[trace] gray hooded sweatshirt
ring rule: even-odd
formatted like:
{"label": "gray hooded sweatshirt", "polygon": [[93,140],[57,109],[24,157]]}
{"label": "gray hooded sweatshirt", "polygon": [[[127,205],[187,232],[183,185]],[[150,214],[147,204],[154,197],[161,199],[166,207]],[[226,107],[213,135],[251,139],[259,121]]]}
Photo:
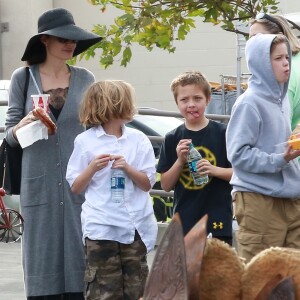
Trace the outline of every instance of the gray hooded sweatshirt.
{"label": "gray hooded sweatshirt", "polygon": [[[226,136],[228,158],[232,165],[233,169],[233,176],[230,182],[233,187],[233,192],[238,191],[254,192],[275,197],[288,198],[300,198],[300,169],[297,159],[287,162],[284,158],[284,152],[286,145],[277,146],[287,141],[291,133],[290,125],[288,100],[286,96],[288,83],[282,84],[278,83],[273,73],[270,56],[270,48],[275,35],[267,34],[258,34],[250,39],[246,45],[246,59],[251,76],[249,79],[247,90],[237,100],[233,108],[231,118],[228,125]],[[289,48],[289,54],[291,58],[291,52]]]}

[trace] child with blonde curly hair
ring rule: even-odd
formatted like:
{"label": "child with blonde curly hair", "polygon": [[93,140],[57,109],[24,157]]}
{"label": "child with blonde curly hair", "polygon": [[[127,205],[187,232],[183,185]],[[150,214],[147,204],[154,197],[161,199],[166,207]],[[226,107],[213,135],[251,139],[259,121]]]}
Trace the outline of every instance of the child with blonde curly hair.
{"label": "child with blonde curly hair", "polygon": [[[87,284],[87,299],[137,299],[142,295],[144,287],[143,282],[143,264],[147,252],[154,248],[157,234],[157,227],[149,192],[156,179],[155,158],[152,146],[147,136],[143,133],[135,129],[126,127],[126,123],[131,121],[135,112],[134,99],[134,89],[130,84],[119,80],[105,80],[93,84],[87,91],[81,105],[80,114],[80,120],[82,124],[90,128],[75,139],[73,152],[70,158],[67,171],[67,179],[74,194],[85,192],[85,201],[82,206],[81,218],[82,222],[83,242],[86,248],[87,263],[85,280]],[[111,197],[111,169],[123,169],[125,181],[124,197],[120,203],[115,202]]]}

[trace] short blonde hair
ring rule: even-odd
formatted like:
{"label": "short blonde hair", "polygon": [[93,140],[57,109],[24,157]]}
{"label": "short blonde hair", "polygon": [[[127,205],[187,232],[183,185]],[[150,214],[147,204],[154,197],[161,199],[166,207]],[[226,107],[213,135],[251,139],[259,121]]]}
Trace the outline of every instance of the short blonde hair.
{"label": "short blonde hair", "polygon": [[91,85],[86,92],[81,104],[79,115],[80,122],[85,126],[92,127],[100,125],[114,119],[118,119],[131,120],[136,112],[136,109],[134,104],[135,98],[134,88],[127,82],[119,80],[106,80],[102,81],[99,81]]}
{"label": "short blonde hair", "polygon": [[171,90],[174,96],[175,101],[177,104],[178,88],[179,86],[194,85],[199,86],[202,90],[207,99],[209,99],[211,95],[211,87],[208,81],[204,75],[201,72],[197,71],[188,71],[181,74],[174,79],[171,83]]}
{"label": "short blonde hair", "polygon": [[[265,30],[272,34],[279,34],[283,29],[283,33],[287,38],[290,44],[291,50],[293,55],[296,55],[299,51],[300,53],[300,42],[292,31],[288,22],[283,16],[270,14],[269,16],[275,20],[276,20],[276,23],[269,20],[265,18],[259,19],[254,19],[250,21],[250,26],[256,23],[258,23],[264,26]],[[280,24],[281,28],[277,25]]]}

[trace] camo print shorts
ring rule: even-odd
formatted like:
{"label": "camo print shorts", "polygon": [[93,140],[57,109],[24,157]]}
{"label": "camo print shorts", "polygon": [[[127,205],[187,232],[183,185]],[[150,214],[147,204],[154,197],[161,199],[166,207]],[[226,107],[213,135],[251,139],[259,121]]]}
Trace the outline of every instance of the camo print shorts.
{"label": "camo print shorts", "polygon": [[85,274],[86,292],[86,300],[137,300],[142,296],[146,280],[149,270],[147,265],[146,254],[147,250],[140,237],[131,244],[124,244],[114,241],[103,240],[95,241],[86,238],[86,252],[87,266]]}

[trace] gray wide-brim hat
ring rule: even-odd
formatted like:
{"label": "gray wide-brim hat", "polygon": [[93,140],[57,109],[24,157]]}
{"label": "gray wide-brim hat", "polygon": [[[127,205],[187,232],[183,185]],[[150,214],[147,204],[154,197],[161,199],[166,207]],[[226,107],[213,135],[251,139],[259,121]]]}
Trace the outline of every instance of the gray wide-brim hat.
{"label": "gray wide-brim hat", "polygon": [[21,59],[23,61],[28,61],[38,53],[44,50],[45,46],[40,40],[40,35],[48,35],[62,38],[70,40],[77,40],[77,45],[72,56],[76,56],[86,50],[91,46],[102,40],[101,39],[103,38],[93,33],[88,32],[75,25],[75,23],[72,14],[68,10],[61,8],[55,8],[45,12],[39,17],[38,22],[38,34],[33,36],[29,41],[27,45],[24,53]]}

